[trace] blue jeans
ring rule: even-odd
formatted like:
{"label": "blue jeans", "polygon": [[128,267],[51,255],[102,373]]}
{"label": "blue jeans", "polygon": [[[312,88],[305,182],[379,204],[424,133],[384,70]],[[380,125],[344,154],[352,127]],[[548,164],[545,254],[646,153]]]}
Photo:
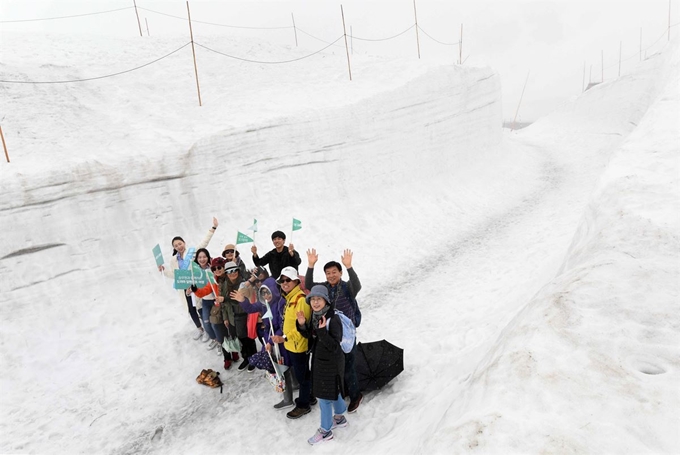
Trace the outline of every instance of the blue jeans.
{"label": "blue jeans", "polygon": [[319,402],[321,418],[321,423],[320,427],[326,431],[330,431],[333,423],[333,415],[335,414],[340,415],[345,413],[347,409],[345,402],[341,394],[338,394],[338,398],[333,401],[319,398]]}
{"label": "blue jeans", "polygon": [[211,324],[209,319],[211,310],[214,304],[214,300],[205,300],[205,298],[202,302],[202,314],[203,324],[204,328],[210,339],[214,340],[216,339],[216,335]]}
{"label": "blue jeans", "polygon": [[309,356],[306,352],[298,353],[288,352],[294,372],[299,384],[299,393],[298,397],[295,401],[297,407],[306,409],[310,407],[311,383],[309,364]]}

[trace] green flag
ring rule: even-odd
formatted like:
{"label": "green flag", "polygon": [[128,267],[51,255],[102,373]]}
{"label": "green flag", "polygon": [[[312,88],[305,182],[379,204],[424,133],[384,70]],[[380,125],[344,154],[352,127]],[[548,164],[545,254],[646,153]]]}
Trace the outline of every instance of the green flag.
{"label": "green flag", "polygon": [[257,226],[257,219],[254,219],[253,225],[249,228],[248,229],[254,232],[256,232],[258,231]]}
{"label": "green flag", "polygon": [[292,227],[292,231],[294,231],[302,229],[301,222],[301,221],[294,218],[293,217]]}
{"label": "green flag", "polygon": [[152,250],[153,253],[156,261],[157,266],[160,266],[164,264],[164,261],[160,246],[158,243]]}
{"label": "green flag", "polygon": [[236,244],[249,243],[253,242],[253,239],[246,235],[238,231],[237,237]]}

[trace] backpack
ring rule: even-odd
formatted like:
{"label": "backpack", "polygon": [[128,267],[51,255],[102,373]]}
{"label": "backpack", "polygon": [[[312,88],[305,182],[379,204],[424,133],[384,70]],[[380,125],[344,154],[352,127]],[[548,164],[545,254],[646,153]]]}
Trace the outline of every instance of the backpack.
{"label": "backpack", "polygon": [[223,384],[219,376],[220,373],[215,371],[211,369],[203,369],[202,371],[196,379],[196,381],[200,384],[206,385],[212,388],[220,387],[220,393],[222,393],[222,388]]}
{"label": "backpack", "polygon": [[[342,339],[340,343],[342,349],[344,353],[349,353],[353,350],[356,334],[356,329],[352,321],[345,315],[339,310],[335,310],[335,315],[337,315],[342,323],[342,327],[343,331],[342,335]],[[328,322],[326,326],[327,330],[329,330],[330,322]]]}
{"label": "backpack", "polygon": [[340,284],[340,288],[345,295],[351,303],[354,311],[354,321],[352,321],[355,327],[355,328],[360,326],[362,315],[357,302],[356,298],[351,296],[347,282],[341,281]]}

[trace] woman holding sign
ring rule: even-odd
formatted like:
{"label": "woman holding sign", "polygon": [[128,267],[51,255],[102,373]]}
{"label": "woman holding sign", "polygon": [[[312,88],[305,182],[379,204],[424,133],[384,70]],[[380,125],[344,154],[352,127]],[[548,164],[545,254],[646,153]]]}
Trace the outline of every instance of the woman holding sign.
{"label": "woman holding sign", "polygon": [[[187,248],[186,244],[182,237],[178,236],[172,238],[173,256],[170,260],[167,268],[162,265],[158,265],[158,270],[162,272],[168,277],[174,280],[175,276],[175,270],[189,270],[197,248],[206,248],[218,226],[218,220],[213,216],[213,225],[203,240],[197,247]],[[195,308],[191,296],[191,289],[188,294],[186,286],[182,287],[173,282],[173,286],[177,291],[177,295],[181,299],[182,305],[186,304],[188,312],[197,329],[197,333],[193,338],[197,340],[203,336],[204,331],[201,325],[201,321]],[[204,342],[209,339],[205,336]]]}

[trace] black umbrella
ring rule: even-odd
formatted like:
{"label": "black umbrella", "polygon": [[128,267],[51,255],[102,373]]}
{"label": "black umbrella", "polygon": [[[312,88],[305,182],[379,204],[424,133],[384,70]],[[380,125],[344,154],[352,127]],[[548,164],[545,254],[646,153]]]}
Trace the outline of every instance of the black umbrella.
{"label": "black umbrella", "polygon": [[393,345],[385,340],[366,343],[358,343],[357,347],[355,365],[359,387],[361,391],[380,389],[401,372],[403,371],[403,349]]}

